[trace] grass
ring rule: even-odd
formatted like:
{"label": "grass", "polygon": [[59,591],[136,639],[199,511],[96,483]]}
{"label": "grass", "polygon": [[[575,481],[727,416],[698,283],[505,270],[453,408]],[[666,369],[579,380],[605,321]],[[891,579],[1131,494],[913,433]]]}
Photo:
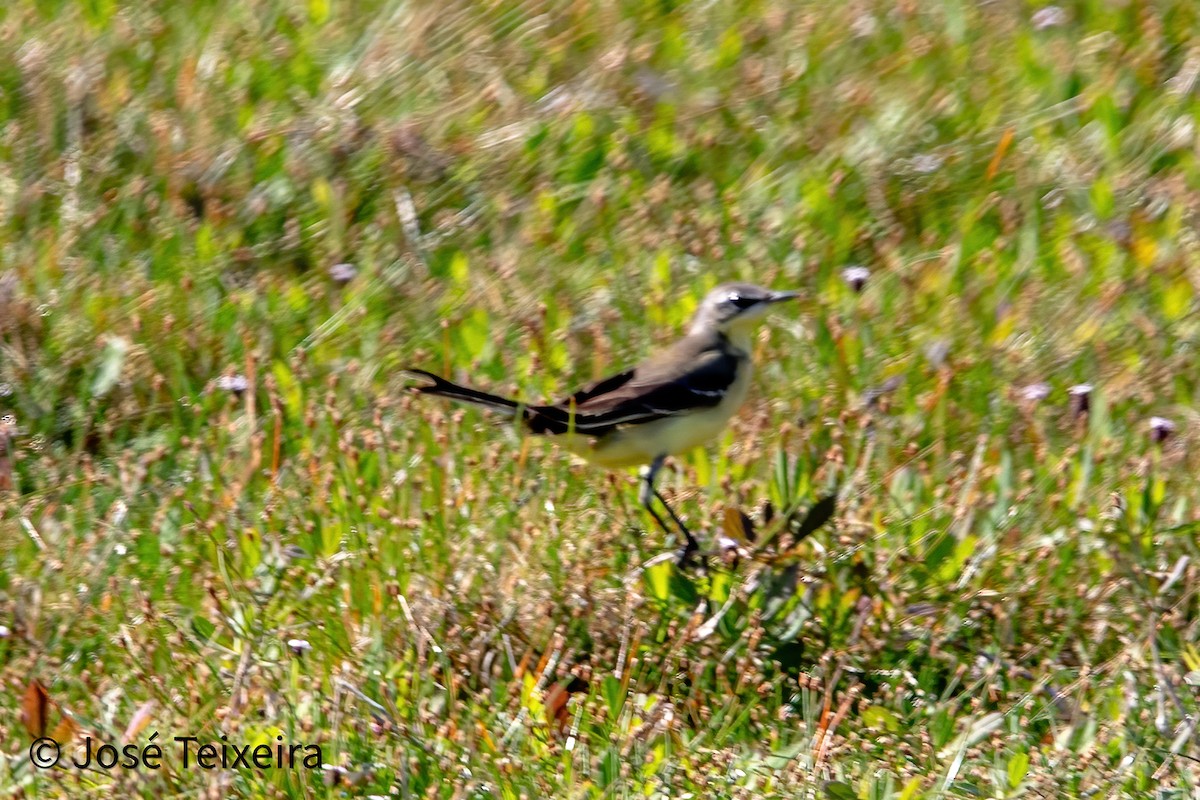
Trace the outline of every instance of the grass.
{"label": "grass", "polygon": [[[1197,422],[1197,8],[1189,2],[1072,2],[1050,9],[1014,2],[707,3],[197,2],[131,5],[40,0],[0,8],[0,573],[0,791],[17,796],[684,798],[1192,797],[1200,790]],[[730,278],[804,290],[801,307],[774,315],[758,341],[759,377],[747,407],[721,442],[675,461],[660,486],[704,539],[739,531],[739,508],[759,533],[737,562],[702,578],[654,559],[674,547],[636,507],[633,475],[599,473],[478,413],[408,396],[398,370],[413,364],[530,398],[553,396],[631,362],[677,333],[706,289]],[[183,769],[172,738],[321,745],[325,769]],[[26,751],[35,733],[142,746],[158,731],[164,769],[33,769]],[[839,500],[831,523],[798,537],[806,511],[832,492]],[[871,270],[860,293],[842,273],[851,264]],[[1086,413],[1070,387],[1091,384]],[[1175,426],[1155,437],[1152,416]]]}

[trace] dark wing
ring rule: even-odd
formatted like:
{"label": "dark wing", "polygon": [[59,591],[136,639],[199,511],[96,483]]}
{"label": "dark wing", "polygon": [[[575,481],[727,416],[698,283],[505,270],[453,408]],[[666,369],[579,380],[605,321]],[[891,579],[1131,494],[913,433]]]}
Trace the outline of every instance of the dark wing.
{"label": "dark wing", "polygon": [[644,423],[696,409],[718,405],[735,379],[738,362],[735,356],[716,342],[708,346],[685,339],[656,358],[628,372],[615,376],[577,393],[556,405],[529,407],[527,417],[532,430],[537,433],[564,433],[571,429],[588,436],[602,436],[623,425]]}
{"label": "dark wing", "polygon": [[627,384],[636,375],[636,371],[632,369],[599,381],[595,384],[578,391],[570,397],[555,405],[566,408],[573,403],[577,408],[597,398],[614,393]]}

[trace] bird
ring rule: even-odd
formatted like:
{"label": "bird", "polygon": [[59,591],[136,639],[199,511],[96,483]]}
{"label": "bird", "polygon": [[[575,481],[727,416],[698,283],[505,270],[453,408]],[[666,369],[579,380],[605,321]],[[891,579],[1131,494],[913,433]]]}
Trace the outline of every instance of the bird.
{"label": "bird", "polygon": [[423,369],[409,368],[403,371],[419,384],[410,387],[413,391],[480,406],[518,420],[528,432],[563,443],[568,451],[591,463],[609,469],[640,466],[639,502],[667,535],[674,534],[652,503],[657,499],[685,540],[676,562],[684,567],[700,549],[697,540],[655,487],[656,479],[667,458],[699,447],[717,436],[745,401],[751,384],[753,335],[766,311],[776,304],[801,297],[798,291],[774,291],[752,283],[722,283],[707,293],[691,319],[685,335],[632,368],[585,387],[554,403],[529,404],[456,383]]}

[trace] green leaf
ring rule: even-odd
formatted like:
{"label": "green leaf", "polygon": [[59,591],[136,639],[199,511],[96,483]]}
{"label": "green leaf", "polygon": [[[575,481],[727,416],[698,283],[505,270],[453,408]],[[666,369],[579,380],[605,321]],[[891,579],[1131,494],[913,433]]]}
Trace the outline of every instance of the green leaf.
{"label": "green leaf", "polygon": [[81,4],[88,21],[97,28],[106,28],[117,9],[117,3],[113,0],[89,0]]}
{"label": "green leaf", "polygon": [[1021,752],[1016,754],[1009,760],[1007,768],[1007,775],[1010,788],[1017,788],[1027,773],[1030,761],[1029,753]]}
{"label": "green leaf", "polygon": [[316,204],[324,213],[328,214],[333,204],[333,189],[329,182],[323,177],[318,177],[310,184],[310,191],[313,199]]}
{"label": "green leaf", "polygon": [[842,782],[827,782],[824,787],[825,796],[833,800],[858,800],[858,796],[849,784]]}
{"label": "green leaf", "polygon": [[916,797],[921,785],[921,779],[918,777],[912,777],[905,785],[899,796],[899,800],[912,800]]}
{"label": "green leaf", "polygon": [[[943,562],[937,572],[940,579],[951,580],[960,574],[967,561],[974,552],[978,541],[976,536],[966,536],[955,543],[953,549],[953,558]],[[951,537],[946,536],[952,542],[956,541]]]}
{"label": "green leaf", "polygon": [[867,727],[884,729],[889,732],[895,732],[899,730],[900,726],[900,721],[896,714],[887,709],[877,706],[871,706],[863,712],[862,717],[864,723]]}
{"label": "green leaf", "polygon": [[931,741],[935,747],[940,748],[944,746],[950,739],[953,734],[955,726],[955,721],[953,717],[942,709],[935,714],[930,723],[930,727]]}
{"label": "green leaf", "polygon": [[725,31],[721,38],[717,53],[716,66],[720,68],[726,68],[737,63],[742,51],[742,38],[736,27],[731,27]]}
{"label": "green leaf", "polygon": [[684,574],[677,568],[673,568],[670,573],[669,581],[671,594],[683,602],[690,605],[695,604],[699,598],[699,594],[695,582]]}
{"label": "green leaf", "polygon": [[486,311],[481,307],[477,307],[472,311],[458,328],[458,333],[466,355],[470,360],[485,361],[490,359],[492,344],[489,333],[490,329],[489,317]]}
{"label": "green leaf", "polygon": [[795,741],[780,750],[771,753],[770,757],[765,760],[766,764],[770,770],[782,770],[787,768],[790,763],[802,752],[811,746],[809,741],[802,736]]}
{"label": "green leaf", "polygon": [[708,596],[713,601],[717,603],[724,603],[728,598],[731,592],[733,585],[733,575],[727,572],[718,572],[711,575]]}
{"label": "green leaf", "polygon": [[285,409],[297,409],[301,407],[302,395],[299,383],[287,363],[281,360],[276,360],[273,364],[271,370],[276,382],[283,405]]}
{"label": "green leaf", "polygon": [[675,569],[673,564],[665,561],[653,565],[643,572],[644,578],[648,588],[655,599],[661,602],[666,602],[670,596],[670,588],[671,576]]}
{"label": "green leaf", "polygon": [[613,747],[606,752],[601,761],[600,768],[600,783],[602,787],[609,787],[616,783],[620,777],[622,760],[619,748]]}
{"label": "green leaf", "polygon": [[247,572],[253,571],[261,561],[262,552],[261,545],[257,530],[250,528],[239,537],[239,547],[243,561],[241,568]]}
{"label": "green leaf", "polygon": [[611,675],[607,675],[603,680],[601,686],[601,690],[608,708],[610,719],[615,719],[619,714],[625,702],[625,693],[622,687],[621,681]]}
{"label": "green leaf", "polygon": [[215,624],[210,621],[206,618],[197,616],[192,618],[191,623],[192,630],[202,642],[207,642],[213,635],[216,628]]}
{"label": "green leaf", "polygon": [[935,536],[932,544],[925,554],[924,563],[927,569],[932,573],[937,573],[942,564],[954,553],[956,542],[953,536],[946,532],[942,532]]}
{"label": "green leaf", "polygon": [[455,285],[461,288],[467,288],[470,281],[470,274],[468,257],[461,251],[457,251],[453,256],[451,260],[449,271],[451,279]]}
{"label": "green leaf", "polygon": [[308,5],[309,18],[315,24],[320,25],[326,22],[330,13],[330,0],[309,0]]}
{"label": "green leaf", "polygon": [[1090,195],[1093,210],[1100,219],[1105,220],[1111,217],[1114,211],[1115,201],[1112,185],[1107,179],[1102,176],[1096,179],[1091,188]]}
{"label": "green leaf", "polygon": [[1164,317],[1169,321],[1173,322],[1182,318],[1191,307],[1194,295],[1191,283],[1185,278],[1180,278],[1172,283],[1165,291],[1162,298],[1162,306]]}

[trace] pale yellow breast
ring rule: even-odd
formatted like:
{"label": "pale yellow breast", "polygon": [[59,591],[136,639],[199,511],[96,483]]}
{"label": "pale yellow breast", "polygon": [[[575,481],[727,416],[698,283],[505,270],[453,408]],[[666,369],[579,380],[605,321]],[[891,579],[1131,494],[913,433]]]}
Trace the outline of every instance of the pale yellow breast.
{"label": "pale yellow breast", "polygon": [[598,465],[610,468],[644,465],[661,455],[678,454],[708,443],[719,435],[746,399],[750,387],[752,370],[748,362],[742,366],[736,379],[718,405],[688,414],[668,417],[644,424],[627,426],[599,439],[576,436],[569,438],[565,436],[557,437],[570,451]]}

